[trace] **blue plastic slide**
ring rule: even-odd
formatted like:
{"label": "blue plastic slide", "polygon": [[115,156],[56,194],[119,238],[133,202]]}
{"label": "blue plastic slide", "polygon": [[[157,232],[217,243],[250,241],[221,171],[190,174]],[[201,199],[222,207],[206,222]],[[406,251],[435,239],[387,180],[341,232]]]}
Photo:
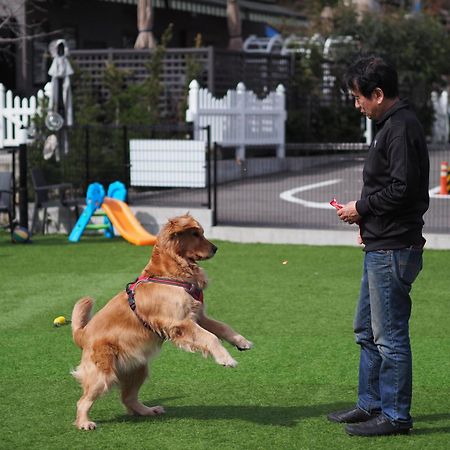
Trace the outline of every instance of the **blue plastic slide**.
{"label": "blue plastic slide", "polygon": [[93,183],[88,186],[86,197],[86,207],[72,230],[69,236],[69,241],[78,243],[84,231],[89,223],[92,216],[98,208],[100,208],[103,202],[105,195],[105,191],[103,187],[100,183]]}
{"label": "blue plastic slide", "polygon": [[[115,181],[109,185],[107,193],[107,197],[126,202],[127,196],[127,190],[124,184],[119,181]],[[105,230],[105,236],[108,238],[114,238],[114,229],[112,224],[109,218],[105,214],[104,220],[104,224],[109,226]]]}

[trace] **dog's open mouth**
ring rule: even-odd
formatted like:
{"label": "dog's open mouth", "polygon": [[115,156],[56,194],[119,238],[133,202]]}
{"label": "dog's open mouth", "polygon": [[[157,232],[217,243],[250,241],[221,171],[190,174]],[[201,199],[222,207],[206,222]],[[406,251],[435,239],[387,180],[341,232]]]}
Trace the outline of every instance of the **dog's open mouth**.
{"label": "dog's open mouth", "polygon": [[191,263],[196,263],[194,262],[201,261],[211,259],[215,254],[214,250],[213,252],[212,250],[209,254],[205,255],[196,254],[187,256],[186,259]]}
{"label": "dog's open mouth", "polygon": [[212,254],[210,255],[203,256],[197,255],[192,256],[194,257],[186,258],[192,263],[196,263],[197,261],[201,261],[209,259],[214,255]]}

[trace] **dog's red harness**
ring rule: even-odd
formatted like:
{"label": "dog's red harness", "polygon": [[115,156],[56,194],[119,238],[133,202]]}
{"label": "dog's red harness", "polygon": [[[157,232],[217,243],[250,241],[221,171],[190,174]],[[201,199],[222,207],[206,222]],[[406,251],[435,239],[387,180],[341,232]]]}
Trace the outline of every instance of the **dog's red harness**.
{"label": "dog's red harness", "polygon": [[140,320],[144,327],[155,333],[164,340],[168,340],[168,336],[161,330],[157,330],[141,317],[136,310],[135,291],[138,286],[143,283],[156,283],[174,286],[181,287],[191,296],[196,300],[203,303],[203,290],[199,288],[193,283],[183,282],[161,277],[154,277],[140,276],[134,281],[127,284],[126,291],[128,298],[128,302],[130,307],[137,317]]}

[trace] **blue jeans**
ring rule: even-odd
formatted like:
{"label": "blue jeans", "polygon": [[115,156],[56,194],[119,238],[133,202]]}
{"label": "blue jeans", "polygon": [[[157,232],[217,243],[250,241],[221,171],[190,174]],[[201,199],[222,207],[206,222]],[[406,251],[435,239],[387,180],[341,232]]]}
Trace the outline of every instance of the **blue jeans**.
{"label": "blue jeans", "polygon": [[356,342],[361,346],[359,373],[358,406],[366,412],[381,411],[390,421],[412,424],[410,412],[412,393],[412,358],[409,335],[409,320],[411,312],[411,299],[409,294],[413,283],[422,268],[422,249],[412,247],[396,250],[386,250],[366,252],[364,260],[364,268],[359,301],[354,324]]}

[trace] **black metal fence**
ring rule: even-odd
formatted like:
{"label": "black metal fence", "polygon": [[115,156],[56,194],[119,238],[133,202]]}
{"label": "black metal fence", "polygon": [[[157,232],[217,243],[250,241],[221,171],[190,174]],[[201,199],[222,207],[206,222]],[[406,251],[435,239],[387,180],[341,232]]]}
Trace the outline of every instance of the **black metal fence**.
{"label": "black metal fence", "polygon": [[[286,160],[281,160],[271,157],[249,159],[243,162],[231,162],[235,166],[236,179],[218,184],[215,194],[215,214],[217,225],[228,225],[285,228],[320,229],[337,229],[348,230],[350,226],[337,220],[335,211],[328,203],[334,198],[343,203],[359,198],[362,186],[362,170],[368,147],[362,144],[293,144],[288,146]],[[439,195],[440,173],[440,162],[450,158],[450,146],[430,146],[430,207],[425,216],[425,232],[446,233],[450,232],[450,195]],[[221,170],[221,161],[218,161],[218,178]]]}
{"label": "black metal fence", "polygon": [[[174,125],[163,126],[93,126],[72,127],[58,131],[58,140],[59,162],[54,154],[48,159],[43,158],[43,139],[37,141],[29,148],[29,168],[40,167],[44,170],[48,183],[53,184],[64,182],[71,183],[77,197],[83,197],[89,184],[93,182],[99,182],[107,189],[108,185],[116,180],[124,183],[128,190],[128,201],[133,202],[151,200],[152,204],[166,206],[211,207],[211,183],[208,178],[205,189],[186,189],[157,186],[152,187],[135,185],[131,186],[130,177],[130,153],[129,144],[131,139],[171,139],[192,140],[193,131],[190,125]],[[210,166],[209,152],[206,152],[206,166]],[[146,170],[155,171],[154,167],[147,167]],[[32,199],[34,193],[30,189],[30,195]],[[66,148],[63,142],[67,142]],[[159,162],[154,160],[155,165]]]}
{"label": "black metal fence", "polygon": [[[348,143],[346,144],[293,144],[288,146],[286,150],[287,155],[285,159],[278,159],[271,156],[253,158],[239,163],[239,175],[232,181],[218,184],[215,196],[217,200],[215,213],[217,224],[224,225],[289,228],[323,229],[340,227],[329,201],[334,197],[343,202],[352,200],[359,193],[361,188],[359,167],[364,159],[367,149],[367,145]],[[223,166],[218,160],[218,179]]]}
{"label": "black metal fence", "polygon": [[[118,180],[124,182],[129,189],[129,202],[136,205],[181,207],[188,208],[209,208],[213,210],[214,224],[221,225],[316,229],[348,229],[348,225],[339,222],[329,202],[332,198],[345,202],[359,198],[362,185],[362,170],[367,150],[367,145],[355,143],[339,144],[291,144],[287,146],[285,159],[275,158],[273,149],[253,148],[248,153],[252,156],[245,160],[235,159],[232,151],[215,146],[213,151],[208,144],[205,149],[205,187],[185,187],[167,184],[163,186],[130,186],[129,139],[167,138],[192,139],[192,130],[188,127],[165,127],[131,127],[109,128],[85,127],[71,129],[68,134],[69,154],[61,156],[61,162],[43,160],[41,147],[30,151],[30,168],[36,163],[44,168],[51,182],[71,182],[78,190],[80,197],[85,194],[87,185],[94,181],[102,183],[106,188],[109,183]],[[425,217],[425,230],[429,232],[446,233],[450,231],[450,195],[439,195],[440,173],[440,162],[450,159],[450,146],[430,146],[430,187],[431,197],[430,208]],[[142,169],[152,172],[158,165],[155,159],[154,164]]]}

